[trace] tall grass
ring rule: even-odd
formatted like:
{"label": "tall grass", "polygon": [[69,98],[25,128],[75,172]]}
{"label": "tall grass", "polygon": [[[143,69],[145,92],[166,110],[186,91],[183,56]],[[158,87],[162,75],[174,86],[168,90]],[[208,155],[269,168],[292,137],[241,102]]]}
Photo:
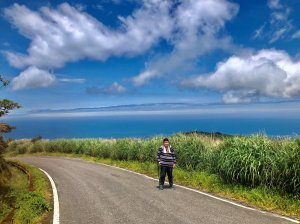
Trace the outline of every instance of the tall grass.
{"label": "tall grass", "polygon": [[300,193],[300,148],[299,139],[286,141],[274,141],[262,136],[254,136],[252,137],[235,137],[226,139],[223,144],[219,147],[217,155],[218,155],[216,171],[223,179],[229,182],[235,182],[252,186],[266,186],[279,189],[291,193]]}
{"label": "tall grass", "polygon": [[8,165],[0,153],[0,186],[4,184],[8,181],[11,176],[11,173],[8,167]]}
{"label": "tall grass", "polygon": [[[169,138],[176,151],[177,161],[178,167],[190,171],[205,171],[211,173],[216,174],[225,181],[231,183],[239,183],[248,186],[260,186],[279,189],[279,190],[293,194],[300,194],[300,139],[276,141],[260,135],[247,137],[227,137],[223,139],[194,134],[190,135],[178,134]],[[20,154],[38,152],[56,152],[82,154],[99,158],[108,158],[116,160],[148,162],[155,162],[157,150],[162,143],[162,137],[158,136],[150,139],[135,139],[131,138],[117,139],[61,139],[46,141],[14,141],[10,143],[7,150],[12,153]]]}

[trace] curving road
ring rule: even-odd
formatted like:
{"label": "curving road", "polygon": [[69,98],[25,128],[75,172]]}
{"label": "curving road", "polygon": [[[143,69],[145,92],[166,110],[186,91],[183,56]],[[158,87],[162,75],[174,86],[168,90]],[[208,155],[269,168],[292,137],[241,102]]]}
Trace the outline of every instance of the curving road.
{"label": "curving road", "polygon": [[32,164],[48,172],[55,182],[58,192],[60,207],[60,223],[65,224],[103,224],[119,223],[126,224],[142,224],[140,223],[155,224],[216,224],[220,223],[225,224],[279,224],[292,223],[291,221],[276,217],[269,213],[264,213],[239,207],[201,194],[178,187],[174,190],[168,189],[161,191],[156,188],[158,182],[133,173],[103,165],[76,159],[60,157],[35,156],[33,157],[17,157],[15,159]]}

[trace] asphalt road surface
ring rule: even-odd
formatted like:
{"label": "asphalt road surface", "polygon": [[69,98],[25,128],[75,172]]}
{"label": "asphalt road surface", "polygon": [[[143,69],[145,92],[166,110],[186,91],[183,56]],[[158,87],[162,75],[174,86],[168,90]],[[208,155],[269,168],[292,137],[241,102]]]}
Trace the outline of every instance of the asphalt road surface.
{"label": "asphalt road surface", "polygon": [[58,192],[60,207],[60,223],[65,224],[70,224],[74,223],[79,224],[110,224],[114,223],[131,224],[139,223],[152,224],[216,224],[220,223],[225,224],[282,224],[293,222],[274,216],[269,213],[265,214],[257,211],[250,210],[240,207],[191,191],[178,187],[174,190],[170,189],[165,189],[161,191],[157,188],[158,182],[133,173],[99,164],[94,163],[81,160],[61,157],[33,156],[35,157],[18,157],[15,159],[32,164],[48,172],[55,182]]}

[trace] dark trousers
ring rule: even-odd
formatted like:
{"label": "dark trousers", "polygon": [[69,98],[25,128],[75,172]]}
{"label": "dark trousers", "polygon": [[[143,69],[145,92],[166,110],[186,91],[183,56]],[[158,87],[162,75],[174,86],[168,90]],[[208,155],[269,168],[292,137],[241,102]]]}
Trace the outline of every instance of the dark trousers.
{"label": "dark trousers", "polygon": [[160,176],[159,183],[160,185],[164,185],[166,173],[167,173],[168,178],[169,182],[169,183],[172,187],[173,183],[173,174],[172,176],[173,167],[161,166],[160,167]]}

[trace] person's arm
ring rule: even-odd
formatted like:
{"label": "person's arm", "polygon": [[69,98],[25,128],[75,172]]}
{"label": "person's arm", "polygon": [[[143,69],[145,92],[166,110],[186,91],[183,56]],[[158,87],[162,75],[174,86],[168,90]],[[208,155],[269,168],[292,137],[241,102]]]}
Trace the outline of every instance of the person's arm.
{"label": "person's arm", "polygon": [[157,162],[160,163],[160,159],[161,151],[159,147],[157,154]]}
{"label": "person's arm", "polygon": [[176,165],[176,154],[174,148],[173,150],[173,157],[174,163],[173,167],[177,166]]}

